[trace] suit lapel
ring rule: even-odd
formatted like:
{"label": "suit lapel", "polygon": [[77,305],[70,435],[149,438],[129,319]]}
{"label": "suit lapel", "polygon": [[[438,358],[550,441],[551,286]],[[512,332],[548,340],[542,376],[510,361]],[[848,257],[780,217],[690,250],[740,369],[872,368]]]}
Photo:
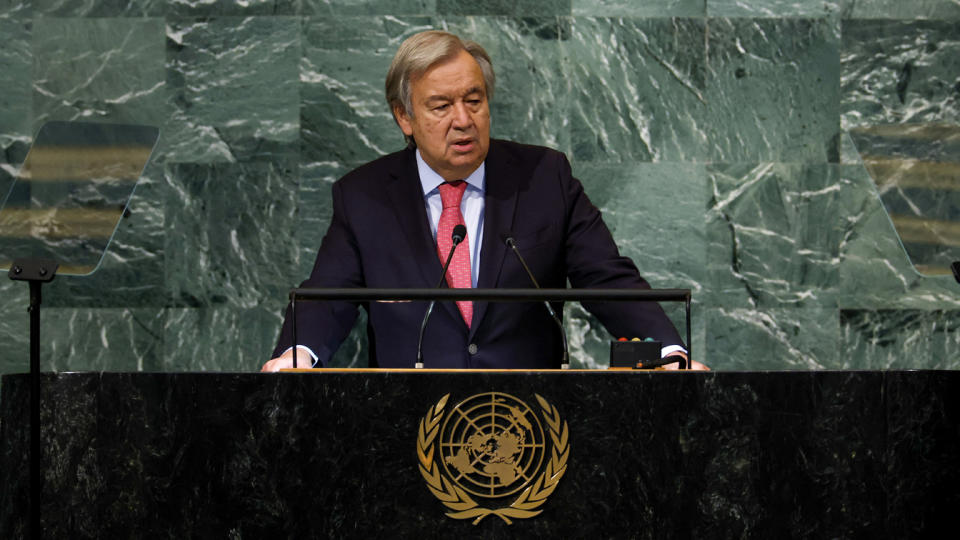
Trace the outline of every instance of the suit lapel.
{"label": "suit lapel", "polygon": [[[497,285],[506,250],[503,236],[512,229],[516,207],[519,182],[517,182],[515,176],[520,168],[513,163],[512,157],[495,140],[491,140],[490,148],[486,161],[486,171],[484,205],[484,227],[479,274],[477,284],[478,288],[493,288]],[[489,302],[475,302],[470,337],[472,339],[484,316]]]}
{"label": "suit lapel", "polygon": [[[495,288],[497,284],[506,251],[503,235],[512,230],[516,208],[519,183],[516,176],[522,168],[496,140],[491,140],[490,150],[487,157],[484,204],[484,231],[478,280],[478,288]],[[414,153],[410,151],[404,153],[391,172],[392,179],[387,190],[398,221],[413,257],[428,287],[433,287],[441,277],[442,265],[437,255],[435,242],[429,225]],[[488,302],[475,302],[470,334],[471,340],[486,312]],[[440,302],[444,309],[457,320],[463,320],[454,302]]]}
{"label": "suit lapel", "polygon": [[390,173],[393,178],[388,187],[387,191],[404,238],[408,242],[412,256],[411,260],[419,269],[426,284],[422,287],[433,287],[440,278],[442,268],[436,253],[436,249],[426,213],[422,190],[413,150],[403,153],[403,159],[400,159]]}

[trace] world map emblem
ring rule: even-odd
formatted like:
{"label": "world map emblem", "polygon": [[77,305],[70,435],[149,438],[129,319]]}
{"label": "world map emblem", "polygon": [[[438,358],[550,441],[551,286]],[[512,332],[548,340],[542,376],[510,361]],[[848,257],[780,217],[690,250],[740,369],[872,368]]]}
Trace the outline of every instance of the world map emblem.
{"label": "world map emblem", "polygon": [[449,510],[446,515],[455,519],[472,519],[475,526],[486,516],[495,515],[511,525],[513,519],[526,519],[541,514],[541,507],[556,488],[565,471],[569,454],[569,430],[556,408],[535,393],[539,411],[512,395],[499,392],[487,392],[468,397],[447,411],[446,407],[450,394],[444,395],[421,420],[418,431],[417,446],[419,469],[431,492]]}

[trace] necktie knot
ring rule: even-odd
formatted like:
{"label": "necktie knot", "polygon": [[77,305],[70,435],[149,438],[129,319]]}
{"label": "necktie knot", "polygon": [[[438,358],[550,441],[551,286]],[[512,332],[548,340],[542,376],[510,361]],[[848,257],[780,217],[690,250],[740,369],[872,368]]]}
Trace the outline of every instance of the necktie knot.
{"label": "necktie knot", "polygon": [[461,180],[450,182],[445,182],[438,187],[441,197],[443,208],[459,207],[461,203],[464,192],[466,188],[466,183]]}

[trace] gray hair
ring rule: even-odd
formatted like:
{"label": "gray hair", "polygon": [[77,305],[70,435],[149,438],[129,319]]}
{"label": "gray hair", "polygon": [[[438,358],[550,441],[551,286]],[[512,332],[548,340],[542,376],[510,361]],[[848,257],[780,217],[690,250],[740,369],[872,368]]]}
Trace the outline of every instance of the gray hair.
{"label": "gray hair", "polygon": [[[491,99],[494,93],[495,75],[491,61],[485,50],[476,42],[464,40],[453,34],[443,31],[431,30],[418,33],[406,39],[400,46],[394,57],[386,77],[385,88],[386,99],[391,111],[401,106],[409,117],[413,117],[412,99],[410,86],[411,80],[425,73],[429,68],[437,63],[454,57],[461,51],[467,51],[479,64],[483,76],[487,100]],[[409,147],[414,147],[415,143],[411,136],[405,136]]]}

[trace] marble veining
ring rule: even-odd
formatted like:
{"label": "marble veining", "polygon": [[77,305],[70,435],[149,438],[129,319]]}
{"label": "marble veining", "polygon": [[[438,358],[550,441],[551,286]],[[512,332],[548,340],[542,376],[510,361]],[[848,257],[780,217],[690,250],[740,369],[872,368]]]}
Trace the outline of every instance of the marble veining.
{"label": "marble veining", "polygon": [[[47,375],[44,379],[44,532],[47,536],[81,538],[136,532],[150,537],[221,536],[225,530],[236,536],[463,536],[487,538],[539,538],[577,533],[592,537],[658,538],[675,535],[703,538],[824,536],[925,536],[943,527],[957,502],[960,403],[956,396],[956,371],[826,372],[778,373],[626,373],[620,372],[493,374],[329,373],[322,375],[92,373]],[[565,474],[536,517],[508,525],[493,517],[476,525],[448,518],[418,472],[415,448],[418,423],[445,393],[454,403],[485,390],[505,392],[536,407],[535,393],[548,400],[568,426],[570,457]],[[26,515],[26,425],[27,377],[5,375],[0,408],[0,531],[11,537],[22,536]]]}
{"label": "marble veining", "polygon": [[703,121],[706,104],[706,68],[705,25],[703,19],[638,19],[574,18],[570,38],[563,43],[569,59],[564,74],[571,84],[571,97],[569,102],[572,158],[579,161],[703,161],[708,139]]}
{"label": "marble veining", "polygon": [[[255,370],[272,348],[287,290],[306,277],[331,215],[330,184],[355,166],[404,145],[383,98],[383,77],[395,49],[404,38],[426,28],[447,28],[486,45],[500,77],[492,105],[492,135],[564,150],[592,200],[602,209],[619,245],[655,286],[693,289],[694,351],[715,369],[850,369],[886,366],[956,368],[960,357],[939,331],[960,307],[959,286],[949,276],[929,274],[955,252],[899,237],[886,212],[925,219],[938,212],[951,221],[956,212],[951,185],[878,189],[876,169],[857,152],[865,136],[872,137],[872,152],[935,163],[957,159],[955,149],[938,138],[887,136],[887,130],[929,133],[958,124],[956,2],[951,0],[671,0],[664,2],[556,0],[473,3],[449,0],[314,0],[244,1],[12,0],[0,6],[0,192],[6,192],[40,123],[57,118],[159,125],[162,139],[98,272],[87,278],[59,278],[45,288],[47,353],[77,356],[49,360],[58,369]],[[22,371],[26,363],[26,285],[0,285],[0,372]],[[575,365],[601,367],[607,362],[609,336],[583,309],[570,305],[565,314]],[[362,317],[336,359],[337,365],[365,365],[366,347]],[[680,306],[665,306],[676,325],[684,324]],[[895,339],[876,341],[900,320]],[[719,515],[737,508],[712,499]],[[913,356],[921,339],[927,356]]]}
{"label": "marble veining", "polygon": [[773,18],[801,17],[806,18],[822,18],[837,14],[845,0],[754,0],[750,1],[738,0],[706,0],[708,16],[715,17]]}
{"label": "marble veining", "polygon": [[712,18],[707,21],[710,38],[708,53],[708,107],[704,123],[710,147],[709,159],[716,162],[741,162],[764,161],[837,162],[839,155],[839,94],[840,64],[839,60],[840,28],[836,21],[829,19],[768,19]]}
{"label": "marble veining", "polygon": [[903,2],[896,0],[841,0],[842,13],[845,18],[864,19],[926,19],[955,20],[960,19],[960,6],[954,0],[917,0],[909,2]]}
{"label": "marble veining", "polygon": [[960,119],[960,100],[956,73],[960,67],[960,38],[956,30],[956,21],[939,21],[866,20],[855,19],[842,21],[842,52],[840,57],[842,72],[841,122],[844,129],[891,124],[930,122],[957,124]]}
{"label": "marble veining", "polygon": [[643,0],[572,0],[572,14],[576,16],[597,16],[652,17],[684,17],[705,16],[708,0],[663,0],[657,1]]}

